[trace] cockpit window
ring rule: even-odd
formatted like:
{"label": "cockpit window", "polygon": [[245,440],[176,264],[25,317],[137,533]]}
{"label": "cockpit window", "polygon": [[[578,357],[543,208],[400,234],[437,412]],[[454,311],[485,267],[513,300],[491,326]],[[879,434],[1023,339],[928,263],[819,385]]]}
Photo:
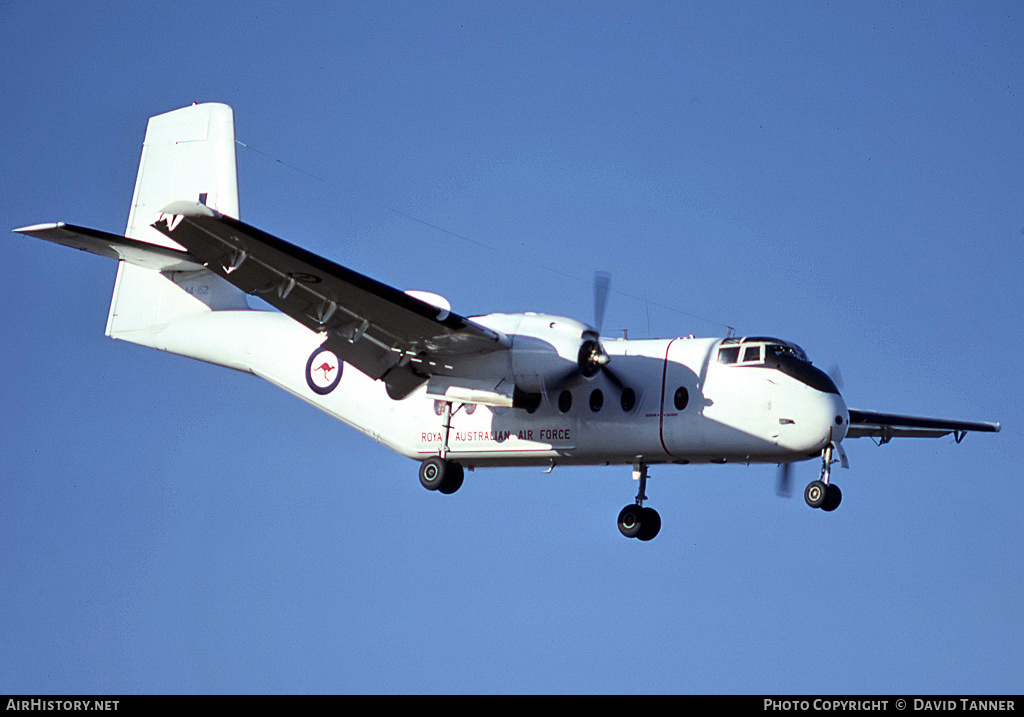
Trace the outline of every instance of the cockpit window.
{"label": "cockpit window", "polygon": [[769,358],[776,358],[787,357],[794,358],[802,362],[810,363],[804,351],[795,345],[791,345],[769,344],[767,348]]}
{"label": "cockpit window", "polygon": [[784,343],[771,343],[766,345],[766,365],[770,368],[774,368],[815,389],[826,393],[840,394],[834,382],[827,374],[812,365],[804,351],[794,344]]}
{"label": "cockpit window", "polygon": [[745,337],[743,338],[728,338],[722,341],[718,354],[718,363],[742,367],[764,367],[779,370],[816,389],[831,393],[839,393],[834,384],[828,376],[812,365],[803,349],[792,343],[771,337]]}

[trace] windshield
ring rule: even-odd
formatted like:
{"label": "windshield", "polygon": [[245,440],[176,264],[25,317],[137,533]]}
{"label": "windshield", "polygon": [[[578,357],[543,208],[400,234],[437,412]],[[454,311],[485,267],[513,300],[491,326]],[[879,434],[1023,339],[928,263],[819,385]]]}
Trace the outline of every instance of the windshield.
{"label": "windshield", "polygon": [[753,338],[731,338],[723,340],[718,351],[717,363],[742,367],[760,367],[778,370],[807,385],[822,392],[838,394],[839,391],[830,377],[811,363],[803,349],[792,343],[769,337],[755,337]]}

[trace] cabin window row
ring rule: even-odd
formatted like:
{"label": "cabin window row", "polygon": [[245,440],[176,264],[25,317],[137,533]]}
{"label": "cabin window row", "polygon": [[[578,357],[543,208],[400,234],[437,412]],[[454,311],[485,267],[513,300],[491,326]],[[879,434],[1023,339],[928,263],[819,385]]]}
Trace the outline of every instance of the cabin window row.
{"label": "cabin window row", "polygon": [[[636,407],[637,397],[636,392],[631,388],[625,387],[620,395],[620,407],[623,412],[629,413]],[[569,412],[573,406],[573,392],[567,388],[559,393],[556,403],[559,412],[564,414]],[[605,402],[604,392],[600,389],[595,389],[589,393],[588,405],[591,411],[595,413],[600,412],[604,406]],[[673,394],[673,404],[678,411],[682,411],[687,407],[689,399],[688,390],[684,387],[678,387]],[[439,416],[443,414],[445,401],[440,400],[434,400],[434,412]],[[471,415],[478,407],[474,404],[465,404],[465,412]],[[527,412],[532,414],[539,408],[539,404],[526,408]],[[495,412],[503,413],[505,409],[495,409]]]}
{"label": "cabin window row", "polygon": [[[620,396],[620,405],[622,410],[627,413],[632,411],[636,405],[636,394],[634,390],[627,387],[622,392]],[[564,414],[569,412],[573,405],[573,394],[571,390],[567,389],[560,392],[557,401],[558,410]],[[689,398],[688,390],[684,387],[678,387],[673,396],[673,404],[678,411],[684,410],[688,404]],[[592,412],[598,413],[604,406],[604,395],[601,389],[594,389],[589,396],[589,407]]]}

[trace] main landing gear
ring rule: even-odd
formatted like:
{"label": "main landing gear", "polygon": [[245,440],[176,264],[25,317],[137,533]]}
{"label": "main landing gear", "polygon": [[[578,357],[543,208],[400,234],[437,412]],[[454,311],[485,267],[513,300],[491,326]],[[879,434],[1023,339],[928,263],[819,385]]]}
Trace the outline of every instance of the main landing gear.
{"label": "main landing gear", "polygon": [[426,489],[444,494],[452,494],[462,486],[464,479],[464,469],[459,463],[434,456],[423,461],[419,471],[419,478],[421,483]]}
{"label": "main landing gear", "polygon": [[831,465],[833,461],[833,445],[831,441],[822,452],[822,459],[823,463],[820,479],[813,481],[806,486],[804,493],[805,502],[812,508],[819,508],[827,512],[833,511],[840,505],[842,494],[838,486],[829,482]]}
{"label": "main landing gear", "polygon": [[657,511],[649,507],[643,507],[643,501],[647,498],[645,494],[647,476],[647,465],[637,460],[633,468],[633,478],[639,481],[638,493],[634,503],[623,508],[618,517],[618,527],[623,536],[630,538],[636,538],[642,541],[648,541],[656,537],[661,527],[661,518]]}
{"label": "main landing gear", "polygon": [[439,456],[433,456],[423,461],[420,467],[419,474],[421,485],[428,490],[437,491],[443,494],[451,494],[455,492],[462,486],[464,479],[464,470],[461,464],[447,459],[448,449],[448,442],[453,412],[451,402],[444,402],[442,444]]}

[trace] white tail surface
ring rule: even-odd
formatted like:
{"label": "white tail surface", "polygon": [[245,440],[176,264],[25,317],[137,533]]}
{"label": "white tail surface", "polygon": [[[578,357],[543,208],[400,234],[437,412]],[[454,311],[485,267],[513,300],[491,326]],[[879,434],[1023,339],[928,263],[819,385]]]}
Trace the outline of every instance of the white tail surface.
{"label": "white tail surface", "polygon": [[[233,112],[229,106],[217,103],[197,104],[152,117],[148,124],[126,232],[128,238],[177,249],[182,247],[151,227],[164,207],[175,201],[185,200],[203,203],[223,214],[239,219]],[[106,328],[109,337],[173,351],[158,336],[172,321],[212,311],[249,309],[244,293],[208,271],[163,273],[121,261],[119,267]]]}

